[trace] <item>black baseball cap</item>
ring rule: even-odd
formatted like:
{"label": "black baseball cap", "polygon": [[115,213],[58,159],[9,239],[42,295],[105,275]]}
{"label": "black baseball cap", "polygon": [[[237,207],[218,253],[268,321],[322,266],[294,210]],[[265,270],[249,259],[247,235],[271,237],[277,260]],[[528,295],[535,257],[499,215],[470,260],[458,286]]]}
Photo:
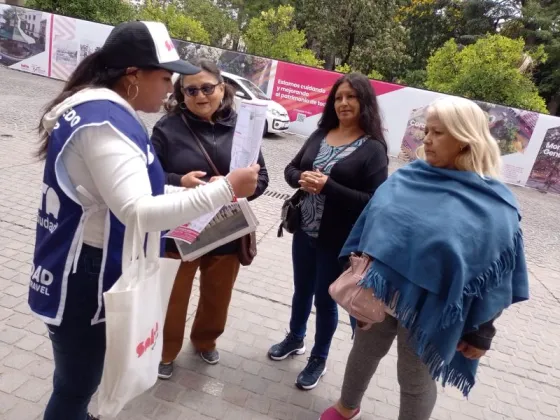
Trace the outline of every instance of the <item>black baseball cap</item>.
{"label": "black baseball cap", "polygon": [[164,24],[159,22],[133,21],[119,24],[111,31],[101,50],[104,63],[108,68],[123,69],[128,67],[149,68],[159,68],[185,75],[190,75],[199,73],[201,69],[180,58]]}

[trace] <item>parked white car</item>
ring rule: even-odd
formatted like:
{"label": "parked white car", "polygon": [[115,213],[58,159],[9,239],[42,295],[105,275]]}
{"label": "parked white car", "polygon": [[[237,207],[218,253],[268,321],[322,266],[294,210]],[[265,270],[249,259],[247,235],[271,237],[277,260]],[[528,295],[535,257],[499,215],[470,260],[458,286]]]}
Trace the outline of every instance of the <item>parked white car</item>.
{"label": "parked white car", "polygon": [[222,76],[227,84],[233,87],[235,91],[235,105],[238,107],[242,100],[265,104],[268,106],[267,115],[267,121],[265,125],[264,134],[271,133],[280,133],[288,130],[290,123],[288,113],[284,107],[271,99],[257,86],[248,79],[226,72],[221,72]]}
{"label": "parked white car", "polygon": [[[288,113],[284,107],[271,99],[257,86],[249,80],[231,73],[221,72],[223,78],[226,83],[234,88],[235,93],[234,106],[238,107],[242,100],[250,101],[267,105],[267,121],[265,125],[264,134],[273,133],[282,133],[289,129],[290,121]],[[177,80],[179,74],[173,74],[173,83]]]}

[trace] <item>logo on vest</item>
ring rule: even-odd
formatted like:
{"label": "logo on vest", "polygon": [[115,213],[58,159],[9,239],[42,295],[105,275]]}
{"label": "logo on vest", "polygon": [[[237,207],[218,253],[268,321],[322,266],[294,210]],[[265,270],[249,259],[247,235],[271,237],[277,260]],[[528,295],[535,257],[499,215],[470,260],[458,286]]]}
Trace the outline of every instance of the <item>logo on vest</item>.
{"label": "logo on vest", "polygon": [[146,339],[142,341],[137,345],[136,350],[139,359],[141,357],[149,350],[154,350],[158,336],[158,322],[156,322],[154,327],[151,330],[150,335]]}
{"label": "logo on vest", "polygon": [[35,291],[46,296],[50,296],[48,292],[48,287],[52,284],[54,279],[54,275],[50,271],[46,269],[41,266],[36,267],[32,264],[31,277],[30,288]]}
{"label": "logo on vest", "polygon": [[[60,200],[56,192],[50,187],[47,184],[43,183],[42,192],[42,200],[43,202],[37,218],[38,225],[48,230],[51,234],[57,229],[58,225],[57,221],[60,210]],[[41,215],[41,209],[45,215],[43,218]]]}
{"label": "logo on vest", "polygon": [[[64,112],[62,116],[65,121],[69,123],[70,127],[73,128],[78,124],[80,123],[81,119],[81,117],[71,108]],[[61,122],[57,121],[53,129],[54,130],[56,130],[60,128],[60,123]]]}

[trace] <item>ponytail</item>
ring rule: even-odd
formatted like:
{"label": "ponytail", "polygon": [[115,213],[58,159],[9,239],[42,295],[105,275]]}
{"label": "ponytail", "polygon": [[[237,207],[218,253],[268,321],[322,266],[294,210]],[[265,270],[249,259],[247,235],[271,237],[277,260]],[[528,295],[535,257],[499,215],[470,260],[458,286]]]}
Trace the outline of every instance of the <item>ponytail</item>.
{"label": "ponytail", "polygon": [[56,106],[71,96],[79,91],[89,87],[96,87],[113,88],[118,81],[125,73],[126,69],[110,69],[105,66],[103,61],[102,50],[98,50],[83,59],[76,68],[67,81],[61,93],[53,100],[45,106],[45,111],[39,122],[38,129],[41,139],[41,144],[36,156],[40,159],[45,159],[48,145],[48,134],[42,124],[43,118]]}

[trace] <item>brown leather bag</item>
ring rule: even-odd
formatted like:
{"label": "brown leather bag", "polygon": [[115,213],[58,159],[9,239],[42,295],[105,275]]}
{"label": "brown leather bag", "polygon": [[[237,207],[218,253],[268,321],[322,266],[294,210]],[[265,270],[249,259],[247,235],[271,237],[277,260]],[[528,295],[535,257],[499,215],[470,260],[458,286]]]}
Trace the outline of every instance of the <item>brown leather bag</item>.
{"label": "brown leather bag", "polygon": [[[257,254],[257,241],[255,231],[238,239],[238,258],[241,265],[246,266],[251,264]],[[181,114],[181,118],[193,136],[199,148],[216,176],[222,176],[208,154],[199,138],[191,127],[183,114]]]}

